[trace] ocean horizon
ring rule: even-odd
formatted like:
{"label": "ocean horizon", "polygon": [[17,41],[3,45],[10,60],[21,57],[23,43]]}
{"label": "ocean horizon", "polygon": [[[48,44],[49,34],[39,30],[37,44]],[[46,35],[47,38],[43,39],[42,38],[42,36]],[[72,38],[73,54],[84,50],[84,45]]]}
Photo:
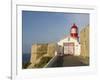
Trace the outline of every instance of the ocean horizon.
{"label": "ocean horizon", "polygon": [[30,60],[31,54],[29,53],[22,53],[22,63],[26,63],[30,62]]}

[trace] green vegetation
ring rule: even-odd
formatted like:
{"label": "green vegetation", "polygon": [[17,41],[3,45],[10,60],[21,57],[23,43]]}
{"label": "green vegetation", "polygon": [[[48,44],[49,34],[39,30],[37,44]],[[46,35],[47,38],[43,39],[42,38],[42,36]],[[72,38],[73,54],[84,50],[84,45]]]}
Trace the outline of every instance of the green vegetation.
{"label": "green vegetation", "polygon": [[39,63],[34,65],[35,68],[42,68],[49,62],[52,57],[42,57]]}
{"label": "green vegetation", "polygon": [[22,63],[22,68],[25,69],[32,63],[28,62],[26,63]]}

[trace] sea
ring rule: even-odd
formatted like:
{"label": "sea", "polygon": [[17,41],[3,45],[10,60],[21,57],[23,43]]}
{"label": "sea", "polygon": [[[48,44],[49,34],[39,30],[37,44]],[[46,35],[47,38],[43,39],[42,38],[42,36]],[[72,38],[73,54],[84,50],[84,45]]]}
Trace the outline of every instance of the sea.
{"label": "sea", "polygon": [[22,56],[22,63],[26,63],[30,62],[30,60],[31,54],[29,53],[23,53]]}

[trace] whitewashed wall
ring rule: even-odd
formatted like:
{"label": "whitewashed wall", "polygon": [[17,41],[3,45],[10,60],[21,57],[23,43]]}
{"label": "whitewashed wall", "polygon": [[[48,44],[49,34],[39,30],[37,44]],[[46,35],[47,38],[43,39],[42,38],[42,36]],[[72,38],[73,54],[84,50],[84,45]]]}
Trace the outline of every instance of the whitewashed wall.
{"label": "whitewashed wall", "polygon": [[[74,49],[75,53],[74,55],[77,56],[81,55],[80,54],[80,45],[78,41],[77,40],[70,37],[66,37],[66,38],[59,41],[58,44],[59,45],[63,47],[64,46],[63,43],[68,43],[72,42],[75,43],[75,48],[74,46],[75,51]],[[60,49],[60,52],[62,52],[62,49],[58,48]]]}

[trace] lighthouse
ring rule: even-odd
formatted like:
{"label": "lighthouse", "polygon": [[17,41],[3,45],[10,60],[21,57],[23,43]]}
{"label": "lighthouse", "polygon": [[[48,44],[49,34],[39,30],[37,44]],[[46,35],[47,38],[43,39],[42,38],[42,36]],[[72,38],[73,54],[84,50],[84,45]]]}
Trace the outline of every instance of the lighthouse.
{"label": "lighthouse", "polygon": [[78,26],[77,28],[76,24],[73,24],[70,31],[70,36],[75,39],[78,40],[79,36],[78,38]]}
{"label": "lighthouse", "polygon": [[78,38],[79,40],[78,32],[78,28],[76,24],[73,24],[70,29],[70,33],[69,34],[71,35],[69,35],[63,39],[62,39],[57,43],[59,47],[58,48],[57,54],[58,53],[63,53],[64,55],[68,55],[79,56],[80,54],[80,44]]}

